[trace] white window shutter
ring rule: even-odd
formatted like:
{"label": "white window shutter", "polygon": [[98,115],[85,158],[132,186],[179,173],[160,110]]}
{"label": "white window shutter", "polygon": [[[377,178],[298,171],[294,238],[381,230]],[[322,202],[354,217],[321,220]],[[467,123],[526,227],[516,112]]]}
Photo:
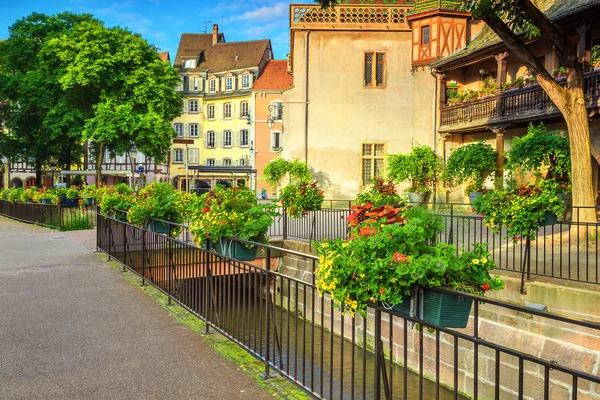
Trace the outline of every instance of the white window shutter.
{"label": "white window shutter", "polygon": [[222,132],[218,132],[217,135],[218,135],[218,139],[216,144],[215,147],[223,147],[223,134]]}
{"label": "white window shutter", "polygon": [[202,132],[202,128],[201,124],[198,124],[198,136],[199,138],[204,136]]}
{"label": "white window shutter", "polygon": [[270,147],[271,151],[273,151],[274,145],[274,134],[272,131],[270,134]]}
{"label": "white window shutter", "polygon": [[188,137],[189,135],[189,128],[190,130],[189,125],[191,125],[187,123],[185,124],[184,125],[184,134],[183,132],[184,137]]}
{"label": "white window shutter", "polygon": [[240,144],[239,139],[239,131],[234,131],[234,140],[232,144],[233,146],[238,147],[239,147]]}
{"label": "white window shutter", "polygon": [[203,140],[203,144],[204,148],[207,148],[207,135],[205,135]]}

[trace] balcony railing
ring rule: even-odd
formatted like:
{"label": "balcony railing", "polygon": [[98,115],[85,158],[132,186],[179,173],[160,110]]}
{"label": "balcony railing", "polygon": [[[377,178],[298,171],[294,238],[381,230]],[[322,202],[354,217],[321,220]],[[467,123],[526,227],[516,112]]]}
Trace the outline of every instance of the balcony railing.
{"label": "balcony railing", "polygon": [[348,29],[367,30],[381,30],[404,31],[410,30],[406,17],[413,6],[400,1],[398,6],[382,5],[337,5],[335,8],[323,9],[318,5],[306,5],[292,4],[290,7],[290,29],[350,30]]}
{"label": "balcony railing", "polygon": [[[492,95],[478,100],[441,107],[440,131],[443,132],[511,122],[527,121],[536,118],[540,119],[558,115],[559,111],[542,88],[537,84],[520,89],[508,90],[496,95]],[[584,76],[584,91],[587,108],[598,108],[600,99],[600,71],[593,71]],[[564,77],[559,83],[563,86],[567,83]]]}

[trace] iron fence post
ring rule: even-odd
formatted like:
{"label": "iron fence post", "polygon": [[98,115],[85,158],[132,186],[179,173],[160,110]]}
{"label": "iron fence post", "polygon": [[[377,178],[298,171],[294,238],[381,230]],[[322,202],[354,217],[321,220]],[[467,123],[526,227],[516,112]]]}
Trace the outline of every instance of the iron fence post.
{"label": "iron fence post", "polygon": [[123,222],[123,272],[127,271],[126,270],[125,263],[126,265],[126,224],[127,223]]}
{"label": "iron fence post", "polygon": [[168,288],[167,293],[168,297],[167,306],[171,305],[172,283],[173,264],[172,255],[172,242],[170,238],[171,229],[169,225],[169,236],[167,237],[168,249]]}
{"label": "iron fence post", "polygon": [[282,219],[283,217],[283,239],[286,240],[287,240],[288,233],[287,230],[287,214],[285,204],[283,207]]}
{"label": "iron fence post", "polygon": [[448,244],[453,244],[453,226],[454,208],[453,204],[450,204],[450,222],[449,235]]}
{"label": "iron fence post", "polygon": [[263,377],[264,379],[268,379],[273,377],[270,372],[270,349],[271,345],[270,341],[271,337],[270,330],[271,332],[271,300],[270,282],[271,260],[271,251],[268,247],[266,250],[266,269],[265,274],[266,280],[265,285],[266,307],[266,346],[265,367],[265,371]]}
{"label": "iron fence post", "polygon": [[375,392],[374,399],[381,399],[381,369],[379,353],[384,349],[382,349],[381,334],[381,312],[377,306],[375,308],[375,316],[374,327],[375,331],[374,336],[375,347],[374,364],[374,388]]}
{"label": "iron fence post", "polygon": [[145,286],[145,276],[146,270],[145,272],[146,266],[146,232],[143,227],[141,228],[140,228],[142,232],[142,282],[141,286]]}
{"label": "iron fence post", "polygon": [[107,219],[108,223],[108,261],[111,261],[112,249],[112,222],[110,218]]}
{"label": "iron fence post", "polygon": [[63,209],[61,204],[60,203],[58,207],[59,211],[59,227],[60,231],[63,231],[63,213],[62,209]]}

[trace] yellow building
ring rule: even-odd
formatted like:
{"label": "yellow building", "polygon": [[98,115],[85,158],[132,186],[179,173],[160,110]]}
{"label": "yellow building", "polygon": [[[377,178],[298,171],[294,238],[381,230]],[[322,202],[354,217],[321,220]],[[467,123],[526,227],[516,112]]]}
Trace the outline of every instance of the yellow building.
{"label": "yellow building", "polygon": [[218,33],[218,27],[214,24],[212,34],[183,34],[173,66],[180,68],[182,79],[181,90],[185,93],[186,99],[182,115],[172,122],[179,137],[174,138],[170,156],[170,173],[172,181],[182,190],[186,189],[189,180],[191,189],[213,187],[218,181],[232,185],[240,183],[249,184],[248,180],[253,158],[254,131],[252,93],[252,85],[273,55],[270,40],[225,43],[224,35]]}

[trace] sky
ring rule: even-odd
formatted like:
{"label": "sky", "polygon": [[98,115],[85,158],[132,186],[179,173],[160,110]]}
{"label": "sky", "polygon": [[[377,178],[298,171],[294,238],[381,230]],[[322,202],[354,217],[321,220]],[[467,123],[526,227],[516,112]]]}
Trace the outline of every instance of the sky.
{"label": "sky", "polygon": [[[212,24],[219,23],[219,31],[224,33],[227,42],[263,39],[271,39],[275,58],[284,59],[289,51],[289,1],[267,0],[198,0],[186,1],[164,0],[125,0],[121,1],[95,0],[38,0],[18,1],[0,0],[0,41],[9,37],[9,27],[18,19],[35,12],[54,14],[64,11],[79,13],[90,13],[102,21],[108,26],[121,26],[140,34],[162,51],[169,51],[172,61],[176,53],[181,33],[195,33],[212,32]],[[294,0],[293,3],[313,3],[313,0]]]}

